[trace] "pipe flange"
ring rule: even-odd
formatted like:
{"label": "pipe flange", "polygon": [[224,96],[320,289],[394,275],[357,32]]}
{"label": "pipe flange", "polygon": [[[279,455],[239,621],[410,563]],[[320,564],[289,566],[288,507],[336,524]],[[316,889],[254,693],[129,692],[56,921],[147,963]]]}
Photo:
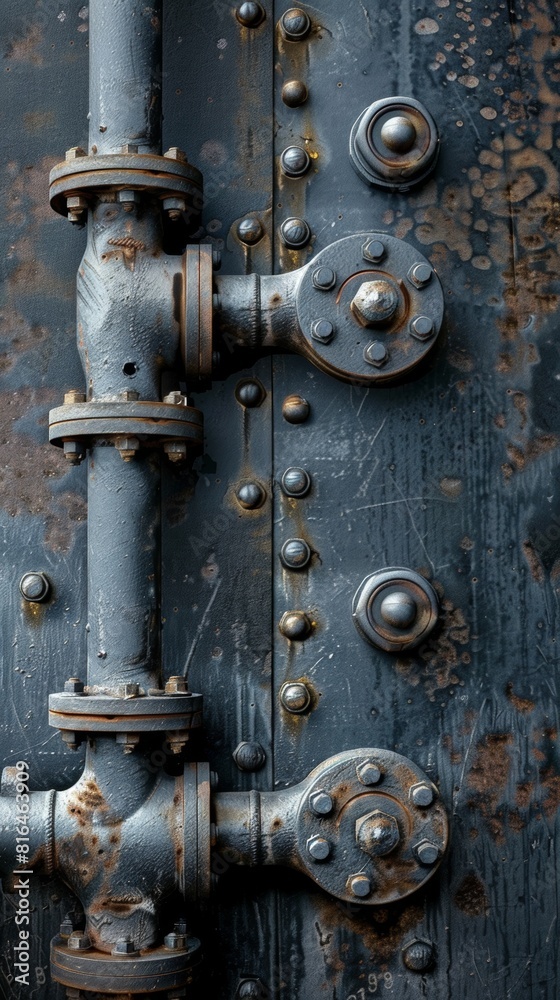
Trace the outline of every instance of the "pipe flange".
{"label": "pipe flange", "polygon": [[208,244],[188,246],[183,257],[183,289],[181,309],[181,329],[183,357],[187,379],[206,380],[212,376],[213,358],[213,247]]}
{"label": "pipe flange", "polygon": [[432,585],[419,573],[403,568],[388,568],[367,576],[358,589],[353,600],[353,620],[363,638],[377,647],[390,652],[398,652],[416,647],[429,636],[437,621],[439,613],[438,597]]}
{"label": "pipe flange", "polygon": [[186,900],[193,904],[199,905],[209,899],[212,887],[210,799],[211,781],[210,767],[208,763],[186,763],[183,774],[184,832],[183,871],[181,888]]}
{"label": "pipe flange", "polygon": [[49,439],[52,444],[62,448],[65,441],[86,440],[93,438],[122,437],[134,437],[144,443],[161,444],[173,441],[180,441],[193,451],[199,449],[203,442],[203,416],[201,411],[191,406],[160,402],[134,400],[130,401],[94,401],[69,403],[51,410],[49,416]]}
{"label": "pipe flange", "polygon": [[199,728],[202,724],[203,695],[188,692],[173,696],[144,695],[120,698],[107,695],[94,694],[90,695],[61,692],[49,694],[49,725],[60,730],[83,732],[119,732],[133,733],[171,731],[188,731]]}
{"label": "pipe flange", "polygon": [[161,199],[178,198],[183,202],[190,221],[195,221],[200,213],[202,202],[202,175],[195,167],[185,161],[165,156],[129,152],[125,153],[89,156],[79,155],[56,165],[50,172],[49,196],[51,207],[66,218],[68,211],[67,198],[72,197],[88,198],[105,189],[145,191]]}
{"label": "pipe flange", "polygon": [[384,233],[364,233],[342,239],[326,247],[301,271],[296,290],[297,319],[303,335],[301,351],[320,369],[339,379],[362,385],[382,383],[404,377],[425,359],[434,346],[443,321],[444,299],[441,284],[430,262],[410,244]]}
{"label": "pipe flange", "polygon": [[359,176],[369,184],[384,188],[404,192],[425,179],[433,169],[439,152],[440,141],[434,119],[420,102],[407,97],[394,97],[377,101],[364,110],[353,126],[350,139],[350,159]]}
{"label": "pipe flange", "polygon": [[401,755],[383,749],[359,749],[338,754],[318,766],[307,779],[296,818],[297,842],[301,868],[320,886],[330,894],[348,903],[368,905],[384,905],[401,900],[422,887],[434,874],[442,860],[448,841],[448,822],[445,808],[439,798],[437,788],[417,765]]}
{"label": "pipe flange", "polygon": [[51,975],[54,980],[69,988],[84,989],[99,994],[157,993],[190,984],[201,959],[201,945],[199,940],[193,937],[187,937],[185,948],[171,951],[164,947],[154,948],[130,955],[112,955],[90,948],[86,950],[73,950],[68,947],[68,939],[58,936],[51,941]]}

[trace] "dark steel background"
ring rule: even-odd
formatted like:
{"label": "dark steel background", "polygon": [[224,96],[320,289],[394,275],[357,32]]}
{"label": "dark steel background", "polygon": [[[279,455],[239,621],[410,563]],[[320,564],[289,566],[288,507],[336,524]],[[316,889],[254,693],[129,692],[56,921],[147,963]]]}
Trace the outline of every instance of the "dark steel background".
{"label": "dark steel background", "polygon": [[[327,2],[309,9],[315,28],[306,42],[287,45],[274,32],[275,19],[290,5],[266,3],[267,21],[256,31],[241,31],[229,2],[167,3],[164,50],[164,142],[184,147],[205,176],[204,239],[223,247],[222,274],[291,269],[337,238],[371,228],[405,238],[431,259],[444,286],[448,318],[431,366],[406,385],[369,391],[336,383],[296,357],[261,358],[249,371],[234,357],[222,359],[232,374],[195,398],[205,415],[207,443],[194,475],[169,469],[163,497],[165,668],[169,675],[188,669],[193,688],[205,693],[205,738],[195,751],[219,772],[221,790],[290,786],[330,754],[357,746],[387,747],[413,758],[439,785],[453,820],[451,851],[430,889],[397,907],[360,915],[331,900],[301,877],[271,870],[221,873],[215,903],[191,925],[203,938],[209,960],[200,995],[233,1000],[240,977],[258,975],[272,995],[288,1000],[442,997],[555,999],[558,925],[557,834],[560,775],[557,746],[556,623],[560,552],[557,302],[560,289],[558,168],[560,52],[557,5],[551,1],[474,4],[442,0],[429,3]],[[67,469],[60,453],[47,444],[47,411],[83,381],[74,338],[74,283],[85,235],[50,212],[47,196],[48,171],[68,147],[87,143],[87,5],[5,0],[2,7],[2,263],[0,491],[2,644],[1,758],[6,765],[28,759],[35,788],[65,787],[80,774],[81,762],[47,725],[47,695],[85,665],[85,469]],[[443,146],[434,178],[406,197],[368,189],[352,170],[346,145],[353,120],[372,100],[398,93],[422,100],[438,122]],[[365,574],[390,564],[427,572],[443,596],[443,625],[415,656],[401,658],[375,651],[360,639],[351,621],[351,597]],[[34,878],[32,995],[40,1000],[58,995],[48,980],[48,945],[72,899],[62,885]],[[276,695],[284,679],[307,677],[317,697],[310,716],[287,717]],[[18,579],[27,570],[44,570],[53,582],[55,601],[33,613],[20,602]],[[27,997],[31,990],[9,984],[14,936],[12,896],[4,897],[0,985],[4,997]],[[307,642],[290,646],[275,627],[284,610],[311,611],[319,626]],[[299,254],[279,249],[277,227],[290,214],[309,220],[314,246]],[[278,155],[294,141],[314,154],[312,172],[303,180],[278,179]],[[435,944],[435,970],[423,977],[405,970],[400,949],[417,935]],[[293,535],[307,538],[315,554],[308,573],[282,571],[278,550]],[[305,466],[314,481],[310,496],[297,502],[284,499],[276,483],[289,465]],[[230,757],[239,740],[259,739],[268,754],[264,770],[242,775]],[[247,212],[261,212],[267,239],[251,251],[239,246],[232,227]],[[268,502],[257,512],[242,512],[232,496],[238,482],[256,477],[267,488]],[[238,379],[254,372],[268,391],[262,407],[244,411],[233,395]],[[312,404],[308,423],[291,427],[281,417],[282,399],[296,391]],[[282,80],[305,78],[311,99],[292,111],[280,101]]]}

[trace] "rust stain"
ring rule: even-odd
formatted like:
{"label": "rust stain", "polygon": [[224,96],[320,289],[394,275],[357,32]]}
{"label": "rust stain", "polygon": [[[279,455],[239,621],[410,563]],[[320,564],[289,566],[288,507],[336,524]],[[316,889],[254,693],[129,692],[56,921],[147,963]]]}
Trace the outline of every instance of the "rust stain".
{"label": "rust stain", "polygon": [[421,645],[415,657],[399,657],[395,662],[395,669],[410,685],[415,687],[421,684],[433,702],[437,692],[460,683],[460,677],[457,670],[471,662],[470,654],[460,648],[468,645],[470,638],[470,628],[460,608],[455,607],[451,601],[443,596],[442,588],[437,582],[431,581],[441,597],[441,621],[436,630],[425,643]]}
{"label": "rust stain", "polygon": [[533,579],[537,583],[542,584],[545,579],[545,572],[544,567],[532,543],[528,539],[522,543],[522,549]]}
{"label": "rust stain", "polygon": [[513,682],[508,682],[506,689],[506,695],[511,704],[521,713],[530,713],[535,709],[536,703],[532,700],[515,694],[513,688]]}
{"label": "rust stain", "polygon": [[42,65],[43,58],[39,50],[43,40],[40,28],[36,23],[29,27],[24,35],[11,41],[9,44],[5,53],[5,58],[17,62],[27,62],[37,66]]}
{"label": "rust stain", "polygon": [[483,916],[488,914],[490,907],[489,899],[484,885],[480,878],[474,873],[469,873],[461,881],[455,893],[454,898],[455,905],[463,912],[469,916]]}

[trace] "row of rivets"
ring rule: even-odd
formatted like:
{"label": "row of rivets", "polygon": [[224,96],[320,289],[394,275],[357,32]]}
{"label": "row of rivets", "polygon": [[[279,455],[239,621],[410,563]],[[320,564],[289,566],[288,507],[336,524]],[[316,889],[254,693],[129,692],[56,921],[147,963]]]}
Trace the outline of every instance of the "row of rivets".
{"label": "row of rivets", "polygon": [[[301,41],[305,39],[311,30],[311,22],[309,16],[299,8],[291,8],[282,15],[279,25],[284,41]],[[260,2],[244,2],[237,7],[236,15],[237,19],[242,26],[250,28],[257,28],[265,19],[265,11]]]}

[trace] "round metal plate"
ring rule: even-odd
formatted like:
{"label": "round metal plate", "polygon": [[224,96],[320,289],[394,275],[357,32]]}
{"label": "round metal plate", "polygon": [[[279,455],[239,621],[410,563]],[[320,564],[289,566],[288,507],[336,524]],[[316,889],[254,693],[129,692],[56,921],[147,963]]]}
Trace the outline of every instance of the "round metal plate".
{"label": "round metal plate", "polygon": [[69,949],[64,938],[57,936],[51,942],[51,972],[53,980],[68,987],[102,993],[140,993],[165,990],[183,986],[190,982],[193,970],[201,960],[201,948],[199,939],[188,937],[186,949],[179,951],[171,951],[163,947],[149,950],[136,955],[113,956],[96,950],[76,951]]}
{"label": "round metal plate", "polygon": [[62,692],[49,695],[49,724],[55,728],[74,731],[119,732],[144,732],[189,730],[200,727],[202,723],[202,695],[192,693],[166,696],[141,696],[133,698],[118,698],[102,695],[75,695]]}

